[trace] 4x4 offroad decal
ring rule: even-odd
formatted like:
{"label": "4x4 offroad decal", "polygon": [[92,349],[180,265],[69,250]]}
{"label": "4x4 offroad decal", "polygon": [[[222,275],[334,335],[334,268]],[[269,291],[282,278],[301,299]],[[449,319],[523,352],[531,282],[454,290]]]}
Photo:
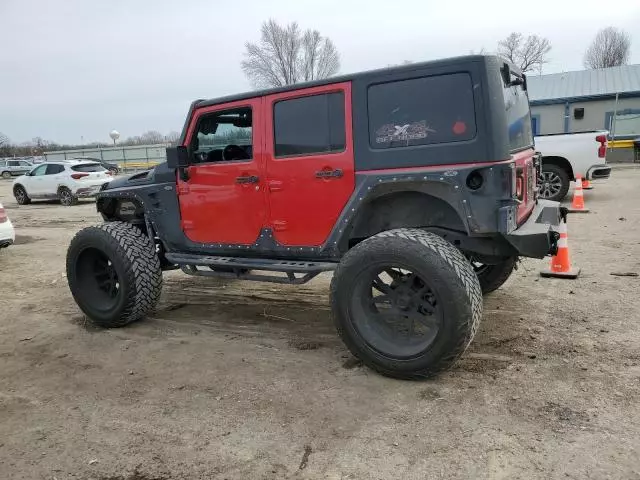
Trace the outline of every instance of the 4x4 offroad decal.
{"label": "4x4 offroad decal", "polygon": [[385,124],[376,131],[376,143],[386,143],[398,141],[406,141],[427,138],[430,133],[437,133],[435,129],[433,129],[427,125],[426,120],[423,120],[418,122],[403,125]]}

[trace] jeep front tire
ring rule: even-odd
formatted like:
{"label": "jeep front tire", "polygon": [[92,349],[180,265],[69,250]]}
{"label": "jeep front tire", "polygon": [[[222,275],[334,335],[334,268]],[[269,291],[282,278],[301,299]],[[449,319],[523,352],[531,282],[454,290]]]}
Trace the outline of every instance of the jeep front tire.
{"label": "jeep front tire", "polygon": [[153,244],[147,235],[133,225],[123,222],[111,222],[100,225],[84,228],[73,238],[67,252],[67,276],[71,292],[80,309],[96,324],[106,328],[121,327],[139,319],[144,316],[154,308],[159,299],[162,285],[162,273],[159,260]]}
{"label": "jeep front tire", "polygon": [[437,235],[418,229],[398,229],[380,233],[359,243],[344,256],[334,275],[331,286],[331,302],[334,320],[338,333],[351,352],[368,366],[382,374],[398,378],[411,379],[431,377],[448,368],[460,357],[472,340],[478,328],[482,313],[482,293],[478,279],[470,263],[458,249]]}

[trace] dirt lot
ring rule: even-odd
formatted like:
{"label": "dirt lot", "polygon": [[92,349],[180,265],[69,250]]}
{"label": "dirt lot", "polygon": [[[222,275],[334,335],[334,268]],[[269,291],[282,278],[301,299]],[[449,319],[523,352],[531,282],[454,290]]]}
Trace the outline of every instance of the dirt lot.
{"label": "dirt lot", "polygon": [[484,322],[468,353],[454,370],[429,382],[403,382],[384,378],[359,365],[335,336],[328,309],[328,278],[320,278],[302,288],[190,278],[176,272],[166,275],[162,304],[153,317],[120,330],[100,330],[85,322],[68,291],[64,271],[66,248],[75,231],[98,220],[93,203],[67,208],[52,203],[18,207],[11,195],[10,182],[0,181],[0,197],[17,229],[17,244],[0,253],[0,479],[69,479],[131,480],[285,478],[368,479],[416,478],[459,479],[640,478],[640,278],[611,276],[610,272],[640,272],[640,170],[615,170],[612,180],[585,194],[590,215],[571,215],[569,227],[573,261],[584,270],[578,281],[539,279],[538,272],[548,261],[527,260],[503,288],[485,299]]}

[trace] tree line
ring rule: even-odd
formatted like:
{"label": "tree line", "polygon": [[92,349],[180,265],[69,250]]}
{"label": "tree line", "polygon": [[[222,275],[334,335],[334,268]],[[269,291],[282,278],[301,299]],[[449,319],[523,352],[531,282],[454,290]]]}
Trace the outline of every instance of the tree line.
{"label": "tree line", "polygon": [[[54,142],[43,139],[40,137],[35,137],[30,141],[17,144],[12,142],[7,135],[0,132],[0,158],[5,157],[18,157],[41,156],[45,151],[68,150],[74,150],[98,148],[107,148],[115,146],[112,142],[92,142],[73,144],[67,144]],[[138,136],[132,136],[117,142],[116,146],[129,146],[159,144],[176,144],[180,136],[180,132],[172,131],[165,135],[157,131],[152,130],[144,133]]]}

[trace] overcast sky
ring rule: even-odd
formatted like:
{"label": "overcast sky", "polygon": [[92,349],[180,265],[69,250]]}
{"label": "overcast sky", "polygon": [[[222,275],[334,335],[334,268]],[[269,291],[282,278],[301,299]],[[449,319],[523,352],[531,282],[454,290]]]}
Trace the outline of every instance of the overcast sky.
{"label": "overcast sky", "polygon": [[341,55],[341,74],[375,68],[407,60],[418,61],[464,54],[481,49],[494,50],[498,41],[514,31],[548,37],[553,47],[545,73],[582,69],[583,52],[600,27],[616,26],[633,34],[631,63],[640,63],[640,0],[437,0],[368,1],[352,0],[243,1],[189,0],[0,0],[0,131],[19,143],[37,136],[56,142],[109,141],[108,132],[115,128],[125,137],[156,129],[163,133],[181,129],[190,100],[209,98],[251,89],[240,68],[245,41],[257,41],[261,22],[271,17],[280,22],[298,21],[302,28],[315,28],[333,40]]}

